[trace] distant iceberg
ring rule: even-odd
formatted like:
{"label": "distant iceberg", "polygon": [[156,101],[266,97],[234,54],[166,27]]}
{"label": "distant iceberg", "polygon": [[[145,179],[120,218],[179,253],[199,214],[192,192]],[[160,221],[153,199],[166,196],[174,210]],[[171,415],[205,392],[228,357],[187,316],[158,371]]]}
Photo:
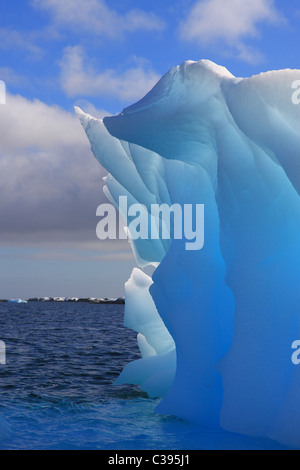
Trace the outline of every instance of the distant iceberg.
{"label": "distant iceberg", "polygon": [[11,299],[7,301],[10,303],[15,303],[22,304],[26,304],[27,302],[26,300],[18,299]]}
{"label": "distant iceberg", "polygon": [[199,423],[206,429],[223,429],[252,436],[268,437],[286,445],[300,447],[300,368],[291,361],[293,341],[300,339],[300,108],[293,99],[296,83],[300,83],[300,70],[285,70],[269,72],[248,78],[236,78],[226,69],[206,60],[196,62],[189,61],[170,70],[144,98],[118,115],[99,120],[76,109],[90,142],[94,155],[107,171],[105,192],[112,204],[117,205],[119,196],[127,196],[130,203],[141,203],[149,210],[151,204],[205,204],[205,245],[201,251],[186,251],[184,240],[131,240],[137,263],[141,268],[152,264],[156,269],[152,279],[136,268],[126,286],[126,303],[125,324],[138,332],[138,340],[143,358],[126,366],[117,383],[128,382],[141,385],[150,395],[163,397],[157,409],[160,413],[171,414]]}

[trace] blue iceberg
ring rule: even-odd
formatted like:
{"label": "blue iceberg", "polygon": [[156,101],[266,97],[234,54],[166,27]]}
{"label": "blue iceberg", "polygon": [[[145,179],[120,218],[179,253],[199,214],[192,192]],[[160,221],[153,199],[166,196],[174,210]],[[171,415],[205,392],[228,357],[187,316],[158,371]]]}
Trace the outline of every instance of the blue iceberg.
{"label": "blue iceberg", "polygon": [[[105,194],[116,207],[120,196],[127,196],[130,204],[141,203],[150,211],[151,204],[205,204],[205,244],[202,250],[189,251],[185,249],[185,239],[144,239],[130,240],[138,264],[126,286],[125,325],[137,331],[142,358],[126,366],[116,383],[136,383],[152,397],[162,397],[157,411],[163,414],[170,414],[198,423],[207,430],[223,429],[244,435],[270,438],[288,446],[300,447],[300,409],[298,397],[300,386],[300,368],[292,360],[292,344],[300,338],[300,108],[295,101],[295,84],[300,83],[300,70],[272,71],[248,78],[236,78],[225,68],[206,60],[195,62],[189,61],[170,70],[145,97],[118,115],[99,120],[76,109],[90,142],[95,157],[107,171]],[[151,279],[141,269],[151,265],[156,268]]]}

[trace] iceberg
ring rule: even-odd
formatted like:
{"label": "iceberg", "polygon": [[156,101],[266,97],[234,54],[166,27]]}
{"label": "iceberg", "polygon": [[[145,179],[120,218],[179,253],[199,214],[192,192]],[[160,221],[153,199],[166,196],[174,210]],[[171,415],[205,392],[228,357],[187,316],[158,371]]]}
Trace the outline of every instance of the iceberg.
{"label": "iceberg", "polygon": [[[246,435],[273,439],[287,446],[300,447],[300,408],[298,402],[298,391],[300,387],[300,368],[291,359],[293,353],[292,346],[300,337],[300,197],[300,107],[295,99],[300,78],[300,70],[283,70],[267,72],[248,78],[236,78],[227,69],[207,60],[189,61],[171,69],[145,97],[116,116],[97,119],[76,109],[96,159],[108,171],[104,191],[111,203],[118,207],[119,196],[126,196],[130,204],[143,204],[150,213],[151,204],[205,204],[205,242],[202,250],[186,251],[184,239],[139,239],[130,241],[138,266],[125,286],[126,294],[125,325],[137,331],[142,358],[127,365],[116,383],[138,383],[151,397],[162,397],[156,412],[173,415],[199,424],[206,430],[225,430]],[[152,279],[142,271],[147,265],[155,268]]]}

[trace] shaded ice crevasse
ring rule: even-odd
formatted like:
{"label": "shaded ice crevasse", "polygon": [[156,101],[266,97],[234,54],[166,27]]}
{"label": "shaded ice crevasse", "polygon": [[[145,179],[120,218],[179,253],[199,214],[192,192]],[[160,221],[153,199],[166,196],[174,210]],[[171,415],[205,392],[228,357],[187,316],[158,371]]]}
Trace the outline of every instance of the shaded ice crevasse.
{"label": "shaded ice crevasse", "polygon": [[126,286],[125,324],[138,332],[138,339],[143,358],[127,366],[117,381],[139,384],[151,395],[163,397],[157,409],[160,413],[172,414],[201,424],[208,429],[222,428],[251,436],[268,437],[287,445],[300,447],[300,408],[298,402],[300,371],[291,361],[291,343],[300,337],[300,248],[300,107],[292,103],[292,83],[300,78],[300,70],[274,71],[243,79],[234,77],[226,69],[206,60],[196,62],[189,61],[170,70],[144,98],[118,115],[98,120],[76,109],[95,156],[108,173],[105,190],[107,197],[117,206],[119,195],[127,195],[129,204],[142,203],[149,209],[152,203],[205,204],[205,244],[201,251],[186,251],[184,240],[142,240],[130,241],[139,267],[151,264],[158,266],[151,278],[136,268]]}

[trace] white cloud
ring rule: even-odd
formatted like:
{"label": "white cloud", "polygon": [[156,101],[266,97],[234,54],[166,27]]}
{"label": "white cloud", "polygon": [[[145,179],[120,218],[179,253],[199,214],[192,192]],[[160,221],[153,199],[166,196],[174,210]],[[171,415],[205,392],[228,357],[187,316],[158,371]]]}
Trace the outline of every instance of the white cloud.
{"label": "white cloud", "polygon": [[22,97],[7,94],[7,105],[0,106],[0,140],[1,144],[0,155],[0,244],[28,244],[64,242],[67,244],[96,242],[95,228],[97,223],[96,208],[105,198],[102,192],[102,178],[105,172],[92,156],[89,143],[76,117],[56,106],[49,106],[37,100],[30,101]]}
{"label": "white cloud", "polygon": [[218,45],[222,44],[227,46],[227,51],[231,49],[242,59],[252,62],[259,58],[260,54],[256,51],[247,47],[244,41],[248,38],[254,38],[259,36],[259,27],[262,23],[279,24],[284,22],[284,18],[275,7],[274,0],[202,0],[196,2],[186,18],[182,23],[180,29],[181,39],[194,42],[203,45]]}
{"label": "white cloud", "polygon": [[61,62],[61,85],[65,92],[70,96],[97,96],[95,95],[113,96],[124,101],[133,101],[142,98],[156,83],[160,78],[145,60],[141,59],[136,59],[134,65],[123,72],[119,73],[112,69],[107,69],[99,73],[90,65],[82,47],[80,46],[69,46],[64,51],[63,59]]}
{"label": "white cloud", "polygon": [[147,13],[138,9],[131,10],[123,15],[110,8],[104,0],[32,0],[33,5],[49,12],[52,16],[54,23],[61,27],[67,27],[78,32],[82,31],[95,34],[101,36],[114,37],[118,37],[126,32],[145,31],[159,31],[165,28],[164,22],[152,13]]}

